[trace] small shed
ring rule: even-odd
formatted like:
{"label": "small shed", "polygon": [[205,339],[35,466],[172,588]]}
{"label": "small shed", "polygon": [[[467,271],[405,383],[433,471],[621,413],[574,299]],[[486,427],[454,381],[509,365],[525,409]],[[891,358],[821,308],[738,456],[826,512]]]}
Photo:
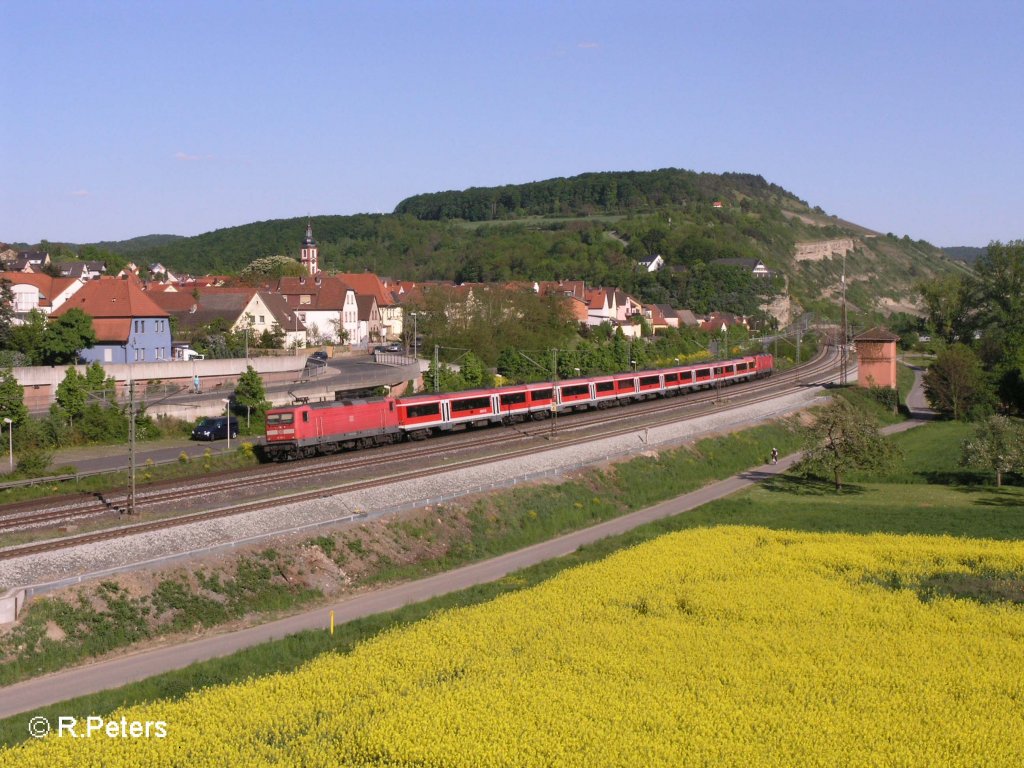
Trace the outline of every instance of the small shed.
{"label": "small shed", "polygon": [[900,337],[884,328],[874,327],[854,337],[858,369],[858,385],[864,387],[879,387],[897,389],[896,369],[896,346]]}

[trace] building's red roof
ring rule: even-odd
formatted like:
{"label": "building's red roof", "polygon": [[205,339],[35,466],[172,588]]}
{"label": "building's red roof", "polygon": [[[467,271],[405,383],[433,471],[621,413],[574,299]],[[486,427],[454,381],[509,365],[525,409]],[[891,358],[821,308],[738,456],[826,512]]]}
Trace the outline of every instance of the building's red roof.
{"label": "building's red roof", "polygon": [[888,330],[880,327],[873,327],[854,337],[853,342],[894,342],[899,341],[900,337]]}
{"label": "building's red roof", "polygon": [[132,320],[128,318],[92,318],[92,326],[98,343],[118,343],[123,344],[129,342]]}
{"label": "building's red roof", "polygon": [[376,300],[378,307],[389,306],[394,304],[390,293],[375,273],[341,273],[334,275],[353,289],[358,296],[371,296]]}
{"label": "building's red roof", "polygon": [[[307,310],[340,310],[344,307],[345,299],[350,288],[343,280],[336,276],[319,274],[315,277],[311,276],[301,277],[284,277],[280,278],[275,292],[290,298],[287,303],[291,307],[297,307]],[[300,305],[299,299],[290,297],[310,296],[310,303],[306,305]]]}
{"label": "building's red roof", "polygon": [[143,292],[137,280],[132,278],[124,279],[104,277],[88,282],[52,314],[58,318],[73,308],[77,308],[94,318],[168,317],[168,313]]}
{"label": "building's red roof", "polygon": [[44,273],[0,272],[0,280],[7,279],[13,285],[33,285],[40,293],[40,306],[49,306],[53,299],[74,283],[79,282],[77,278],[59,277],[53,277]]}

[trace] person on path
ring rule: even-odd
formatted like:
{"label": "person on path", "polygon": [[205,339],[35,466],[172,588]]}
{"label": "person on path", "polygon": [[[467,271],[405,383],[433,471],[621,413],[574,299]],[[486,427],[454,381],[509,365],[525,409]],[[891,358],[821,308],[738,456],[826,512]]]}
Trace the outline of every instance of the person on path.
{"label": "person on path", "polygon": [[198,374],[193,375],[193,385],[195,394],[201,394],[201,387],[200,378]]}
{"label": "person on path", "polygon": [[773,447],[771,450],[771,461],[772,465],[777,464],[778,460],[779,452],[777,448]]}

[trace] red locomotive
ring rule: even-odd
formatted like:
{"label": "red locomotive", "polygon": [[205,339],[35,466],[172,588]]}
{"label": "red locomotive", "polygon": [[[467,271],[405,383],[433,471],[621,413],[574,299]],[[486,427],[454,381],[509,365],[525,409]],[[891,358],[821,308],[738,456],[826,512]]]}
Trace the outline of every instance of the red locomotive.
{"label": "red locomotive", "polygon": [[543,419],[555,414],[598,408],[682,393],[769,376],[773,369],[773,356],[765,354],[671,368],[577,378],[553,382],[524,384],[450,393],[415,395],[397,398],[388,397],[294,405],[271,409],[267,415],[264,454],[269,460],[280,461],[427,437],[454,429]]}

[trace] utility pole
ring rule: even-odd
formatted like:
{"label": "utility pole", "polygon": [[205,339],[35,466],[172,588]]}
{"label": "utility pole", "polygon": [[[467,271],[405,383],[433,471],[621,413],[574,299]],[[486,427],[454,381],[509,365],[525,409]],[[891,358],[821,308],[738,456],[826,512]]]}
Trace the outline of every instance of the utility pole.
{"label": "utility pole", "polygon": [[551,396],[552,400],[551,405],[551,432],[550,439],[553,439],[556,431],[557,415],[556,389],[555,384],[558,378],[557,367],[557,348],[552,348],[552,364],[551,375],[552,381]]}
{"label": "utility pole", "polygon": [[129,400],[129,466],[128,473],[129,477],[126,507],[126,514],[135,515],[136,485],[136,414],[134,390],[135,389],[134,380],[129,366],[128,396]]}
{"label": "utility pole", "polygon": [[433,376],[434,393],[439,393],[439,346],[435,344],[434,348],[433,369],[434,367]]}
{"label": "utility pole", "polygon": [[845,271],[846,253],[844,249],[843,255],[841,285],[842,283],[842,309],[841,370],[840,383],[845,386],[848,382],[847,375],[848,336],[847,319],[846,286]]}
{"label": "utility pole", "polygon": [[[801,330],[798,324],[796,331],[796,367],[799,368],[801,361],[801,355],[800,351],[801,341]],[[797,382],[799,385],[799,378],[800,380],[799,373],[797,375]]]}

